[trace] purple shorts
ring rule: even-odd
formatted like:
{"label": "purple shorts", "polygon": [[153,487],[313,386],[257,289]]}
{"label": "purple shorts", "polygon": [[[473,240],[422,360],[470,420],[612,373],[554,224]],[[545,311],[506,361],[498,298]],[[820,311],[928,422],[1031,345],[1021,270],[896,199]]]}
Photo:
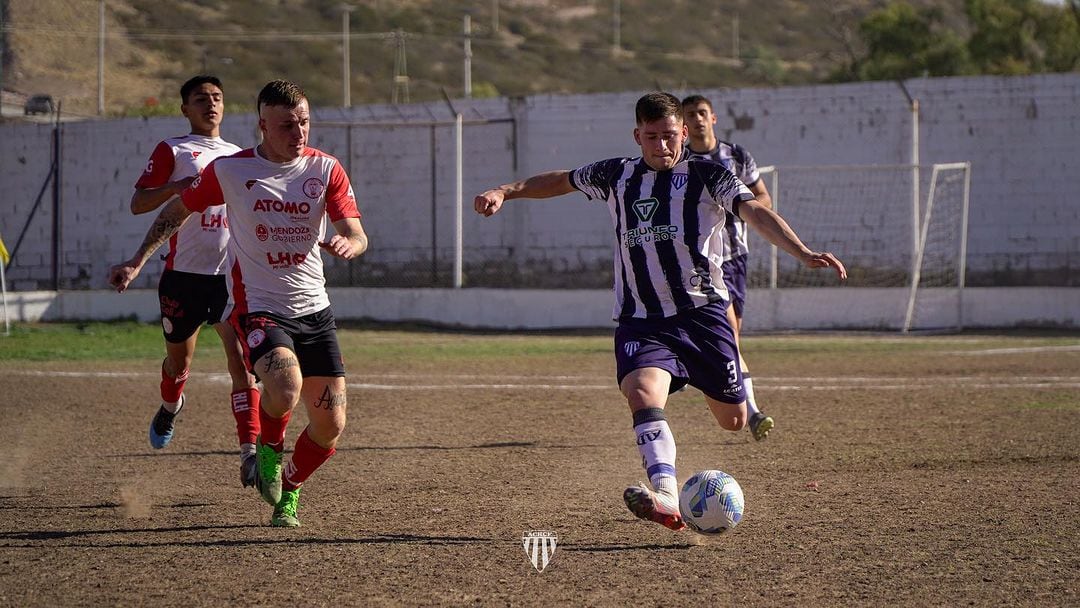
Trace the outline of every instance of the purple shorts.
{"label": "purple shorts", "polygon": [[728,290],[730,298],[737,318],[742,318],[746,298],[747,284],[747,256],[743,255],[722,263],[722,272],[725,285]]}
{"label": "purple shorts", "polygon": [[720,301],[662,319],[621,319],[615,333],[615,352],[617,367],[617,378],[620,384],[625,376],[636,369],[654,367],[668,371],[672,377],[670,392],[675,392],[688,384],[697,388],[710,398],[724,403],[739,404],[746,399],[742,373],[738,364],[738,351],[731,327],[726,316],[726,302]]}

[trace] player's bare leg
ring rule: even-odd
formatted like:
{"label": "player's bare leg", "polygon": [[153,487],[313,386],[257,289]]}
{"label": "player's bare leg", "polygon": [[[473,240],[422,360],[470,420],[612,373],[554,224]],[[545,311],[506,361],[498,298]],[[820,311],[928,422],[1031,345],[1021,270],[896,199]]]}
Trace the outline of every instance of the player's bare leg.
{"label": "player's bare leg", "polygon": [[170,442],[174,434],[175,417],[179,414],[186,400],[183,391],[189,372],[199,332],[197,327],[195,332],[183,342],[170,342],[166,340],[166,357],[162,363],[160,388],[161,404],[152,421],[148,433],[150,444],[156,449],[162,449]]}
{"label": "player's bare leg", "polygon": [[301,486],[313,473],[335,453],[336,444],[346,424],[346,397],[345,380],[341,377],[313,377],[305,377],[300,399],[305,405],[309,421],[308,425],[298,438],[291,457],[284,467],[282,477],[281,498],[275,506],[271,524],[278,527],[298,527],[300,523],[297,514]]}
{"label": "player's bare leg", "polygon": [[679,511],[678,488],[675,465],[676,445],[664,413],[672,376],[667,371],[654,367],[647,367],[632,371],[623,378],[620,388],[626,398],[633,417],[636,441],[652,490],[643,485],[628,487],[624,492],[624,501],[631,512],[639,518],[655,522],[676,531],[686,528]]}
{"label": "player's bare leg", "polygon": [[260,358],[254,366],[262,382],[263,390],[260,405],[260,434],[256,443],[257,457],[259,473],[256,477],[256,486],[265,501],[274,506],[281,500],[281,481],[282,457],[286,428],[292,412],[300,397],[303,380],[296,354],[288,348],[278,346],[274,348]]}
{"label": "player's bare leg", "polygon": [[226,356],[232,384],[230,403],[235,420],[241,458],[240,473],[242,486],[247,487],[254,486],[257,473],[256,442],[259,432],[259,414],[260,394],[257,388],[254,376],[248,372],[244,359],[243,349],[232,326],[228,323],[221,322],[213,325],[221,340]]}
{"label": "player's bare leg", "polygon": [[748,419],[748,425],[755,440],[760,441],[766,439],[770,431],[774,426],[773,418],[758,409],[753,384],[753,380],[748,367],[742,354],[741,339],[742,318],[736,314],[733,305],[729,305],[727,309],[728,319],[734,331],[734,335],[739,351],[739,363],[746,393],[746,408]]}

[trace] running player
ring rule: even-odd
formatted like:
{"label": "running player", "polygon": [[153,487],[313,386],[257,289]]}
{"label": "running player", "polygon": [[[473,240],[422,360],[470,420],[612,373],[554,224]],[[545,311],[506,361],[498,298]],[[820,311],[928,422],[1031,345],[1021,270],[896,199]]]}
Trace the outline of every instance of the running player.
{"label": "running player", "polygon": [[[201,324],[208,323],[217,331],[224,347],[232,383],[231,408],[235,417],[241,456],[241,484],[246,487],[254,485],[256,468],[255,443],[259,430],[258,408],[260,395],[244,364],[242,347],[233,329],[222,317],[228,298],[225,274],[226,244],[230,235],[224,205],[206,209],[200,217],[185,223],[170,241],[158,287],[161,317],[167,355],[162,364],[160,389],[161,403],[149,427],[149,442],[155,449],[165,448],[174,436],[174,420],[187,402],[183,391],[194,354]],[[217,77],[203,75],[190,78],[180,89],[182,113],[190,123],[190,134],[164,140],[155,147],[143,173],[136,183],[130,206],[134,215],[153,211],[188,186],[212,160],[238,152],[240,148],[222,139],[219,132],[224,110],[222,84]]]}
{"label": "running player", "polygon": [[483,216],[492,216],[510,198],[549,198],[578,190],[588,198],[606,201],[614,225],[616,241],[614,264],[615,317],[618,322],[614,342],[618,383],[632,414],[636,442],[652,487],[628,487],[623,498],[632,514],[676,530],[686,527],[679,513],[675,463],[676,446],[664,413],[669,393],[687,384],[700,388],[711,411],[721,427],[738,432],[746,425],[745,395],[734,332],[726,312],[729,296],[719,263],[719,245],[711,236],[724,228],[726,210],[736,214],[767,239],[811,268],[833,268],[843,280],[847,276],[843,265],[833,254],[810,251],[780,216],[756,200],[752,192],[719,162],[689,157],[683,147],[687,132],[678,98],[666,93],[650,93],[637,101],[634,137],[641,149],[641,157],[607,159],[570,171],[552,171],[494,188],[474,197],[474,209]]}
{"label": "running player", "polygon": [[[721,238],[721,255],[723,276],[730,296],[728,315],[734,319],[732,323],[736,340],[740,347],[740,368],[743,374],[749,420],[748,426],[755,440],[765,440],[774,425],[773,419],[760,410],[756,402],[752,379],[742,353],[740,337],[747,290],[747,265],[748,250],[746,221],[727,211],[724,232]],[[701,95],[691,95],[682,100],[683,117],[688,129],[687,149],[693,156],[707,158],[721,163],[747,186],[762,205],[772,209],[772,199],[764,183],[760,178],[755,160],[743,147],[716,139],[713,127],[717,121],[711,102]]]}
{"label": "running player", "polygon": [[[263,143],[212,163],[181,195],[166,204],[133,259],[112,268],[109,280],[122,291],[137,274],[152,252],[174,233],[192,212],[202,212],[224,202],[230,220],[229,318],[243,340],[248,363],[263,383],[256,484],[264,499],[273,505],[272,526],[299,527],[297,512],[301,484],[332,455],[346,422],[345,370],[325,283],[320,250],[349,261],[365,251],[368,244],[348,177],[336,158],[307,146],[310,123],[307,95],[297,85],[280,80],[267,83],[256,100]],[[282,467],[286,426],[296,404],[304,402],[309,424],[297,439],[290,461]],[[336,233],[327,239],[324,219],[328,218]]]}

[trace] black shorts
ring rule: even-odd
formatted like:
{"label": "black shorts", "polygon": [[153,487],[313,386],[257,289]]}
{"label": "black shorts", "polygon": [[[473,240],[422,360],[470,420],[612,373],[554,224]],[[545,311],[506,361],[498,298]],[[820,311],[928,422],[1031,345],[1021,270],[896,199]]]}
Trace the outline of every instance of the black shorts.
{"label": "black shorts", "polygon": [[209,275],[183,272],[172,270],[164,270],[160,278],[158,288],[162,327],[165,340],[171,343],[181,343],[191,337],[203,323],[215,324],[220,322],[228,300],[228,293],[225,275]]}
{"label": "black shorts", "polygon": [[258,376],[260,370],[255,368],[255,364],[265,355],[276,347],[285,347],[296,354],[302,376],[345,377],[345,371],[343,359],[336,335],[336,322],[330,307],[314,313],[296,318],[287,318],[267,312],[256,312],[238,315],[234,325],[243,345],[249,371]]}

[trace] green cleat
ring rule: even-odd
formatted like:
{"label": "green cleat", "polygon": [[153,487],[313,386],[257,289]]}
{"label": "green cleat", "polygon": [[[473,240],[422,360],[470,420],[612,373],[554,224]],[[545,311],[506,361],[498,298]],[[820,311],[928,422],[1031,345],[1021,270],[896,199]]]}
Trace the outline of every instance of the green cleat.
{"label": "green cleat", "polygon": [[298,502],[300,493],[300,487],[296,489],[282,492],[280,501],[275,505],[271,523],[272,527],[285,527],[289,528],[300,527],[301,523],[297,517]]}
{"label": "green cleat", "polygon": [[774,428],[774,423],[773,419],[762,412],[758,412],[753,416],[749,422],[750,431],[756,441],[761,441],[767,438],[769,433]]}
{"label": "green cleat", "polygon": [[258,473],[255,477],[255,486],[265,501],[276,508],[282,499],[281,479],[282,471],[282,454],[263,444],[260,436],[256,443],[256,455],[258,463]]}

